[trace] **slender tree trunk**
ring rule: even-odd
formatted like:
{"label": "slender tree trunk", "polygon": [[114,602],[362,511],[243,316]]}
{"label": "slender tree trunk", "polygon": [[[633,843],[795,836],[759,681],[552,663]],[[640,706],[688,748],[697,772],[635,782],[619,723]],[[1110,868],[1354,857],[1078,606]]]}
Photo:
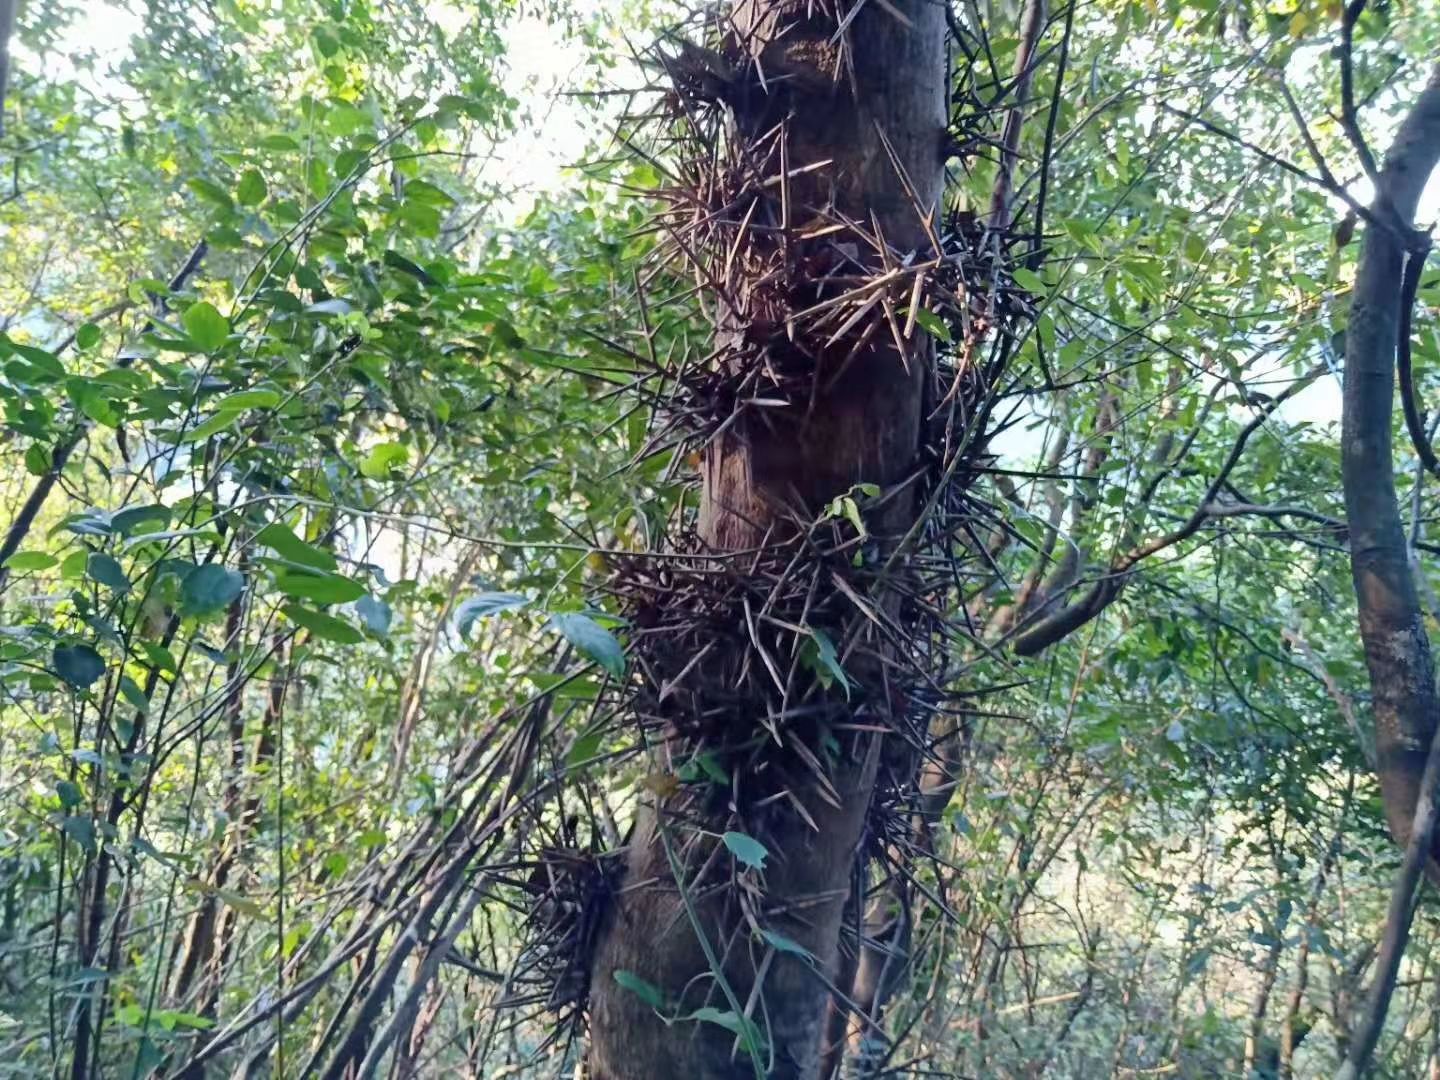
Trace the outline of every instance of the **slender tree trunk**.
{"label": "slender tree trunk", "polygon": [[[626,875],[599,936],[590,986],[591,1064],[594,1080],[665,1077],[699,1080],[763,1075],[808,1080],[820,1075],[826,1014],[843,915],[874,786],[883,737],[869,730],[841,732],[824,781],[794,782],[762,815],[769,858],[761,874],[732,872],[731,855],[717,837],[734,818],[731,806],[681,804],[671,793],[642,808],[629,844]],[[890,252],[870,252],[845,234],[820,243],[802,238],[817,217],[860,225],[900,253],[930,249],[924,214],[938,206],[946,114],[945,7],[923,0],[857,5],[847,26],[810,0],[739,0],[731,7],[733,73],[726,100],[734,103],[735,137],[755,147],[780,145],[765,158],[775,169],[780,251],[788,261],[838,257],[882,273]],[[930,351],[918,341],[902,356],[897,335],[885,328],[855,345],[827,351],[825,339],[773,346],[812,366],[810,400],[743,416],[705,447],[699,537],[709,552],[749,553],[787,542],[856,484],[899,485],[916,470]],[[745,285],[716,294],[717,342],[733,356],[764,328]],[[902,489],[867,523],[877,537],[903,533],[915,516],[914,495]],[[622,985],[636,977],[658,989],[670,1017],[706,1006],[732,1015],[731,1023],[668,1022],[644,995]],[[765,732],[763,704],[739,704],[728,720],[736,731]],[[760,1062],[748,1059],[733,1030],[737,1010],[755,1024]],[[757,919],[807,953],[772,948],[757,932]],[[673,736],[668,752],[677,765],[686,759]]]}
{"label": "slender tree trunk", "polygon": [[1358,602],[1360,630],[1372,686],[1378,772],[1391,831],[1402,844],[1409,837],[1426,759],[1440,716],[1429,642],[1412,573],[1394,482],[1391,433],[1394,401],[1396,352],[1401,318],[1401,285],[1408,258],[1420,258],[1410,234],[1421,192],[1440,155],[1440,71],[1439,67],[1402,126],[1381,172],[1372,211],[1376,220],[1365,228],[1345,344],[1345,380],[1342,420],[1342,464],[1354,586]]}
{"label": "slender tree trunk", "polygon": [[[1440,64],[1402,124],[1377,178],[1375,198],[1363,240],[1346,337],[1345,378],[1342,419],[1342,462],[1354,586],[1373,699],[1377,768],[1390,830],[1407,850],[1393,889],[1373,984],[1339,1078],[1363,1075],[1381,1034],[1414,914],[1413,894],[1422,872],[1440,881],[1440,865],[1435,860],[1436,784],[1440,782],[1440,702],[1437,698],[1433,662],[1396,495],[1391,438],[1397,352],[1405,319],[1402,285],[1411,261],[1424,258],[1429,246],[1412,232],[1420,195],[1440,159],[1440,68]],[[1428,444],[1416,446],[1421,457],[1434,460]]]}

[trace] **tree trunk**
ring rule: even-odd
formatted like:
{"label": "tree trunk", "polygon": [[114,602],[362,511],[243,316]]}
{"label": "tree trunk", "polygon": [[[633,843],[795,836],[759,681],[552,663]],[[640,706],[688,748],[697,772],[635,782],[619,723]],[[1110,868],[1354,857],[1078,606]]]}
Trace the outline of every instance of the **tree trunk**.
{"label": "tree trunk", "polygon": [[[591,1063],[594,1080],[670,1076],[696,1080],[761,1075],[808,1080],[820,1074],[827,1006],[845,903],[864,836],[884,735],[841,726],[815,727],[835,736],[824,779],[789,780],[762,811],[737,794],[707,800],[666,789],[640,811],[629,843],[625,876],[598,937],[590,984]],[[736,240],[761,244],[787,267],[816,264],[816,274],[883,274],[893,255],[932,250],[925,215],[939,207],[946,112],[945,7],[922,0],[859,5],[850,22],[807,0],[739,0],[732,7],[727,52],[713,55],[724,73],[733,136],[743,152],[757,149],[773,181],[747,198],[778,218]],[[810,389],[780,407],[743,411],[703,448],[699,546],[705,553],[745,553],[738,567],[776,551],[799,553],[807,525],[858,484],[876,484],[886,492],[866,524],[875,538],[895,537],[915,521],[915,496],[902,483],[917,470],[930,351],[920,335],[906,343],[892,313],[874,308],[874,334],[808,333],[789,312],[765,308],[763,279],[713,290],[721,364],[736,381],[755,341]],[[840,718],[880,727],[894,694],[883,682],[884,646],[848,652],[837,638],[847,671],[869,690],[849,708],[835,691],[822,707]],[[734,792],[782,757],[764,702],[741,700],[725,716],[734,744],[766,740],[772,760],[748,758]],[[770,852],[762,872],[744,868],[719,838],[739,817]],[[793,623],[814,625],[814,611],[833,590],[829,576],[817,573],[803,613],[789,613]],[[678,768],[687,758],[687,742],[672,705],[665,752]],[[736,1012],[750,1017],[757,1062],[746,1057]],[[820,746],[794,746],[787,726],[785,752],[812,761],[826,755]],[[705,1005],[726,1014],[721,1022],[674,1021]],[[656,988],[665,1000],[660,1010],[633,988],[635,977]],[[840,288],[811,280],[811,304]],[[874,598],[878,611],[894,610],[894,599]],[[883,242],[866,251],[863,233]],[[727,657],[706,658],[726,669]]]}
{"label": "tree trunk", "polygon": [[1342,465],[1354,585],[1358,602],[1359,626],[1371,682],[1378,773],[1390,828],[1401,845],[1408,840],[1426,759],[1437,726],[1437,700],[1430,648],[1411,567],[1395,489],[1391,438],[1397,345],[1401,320],[1401,285],[1407,258],[1418,258],[1411,232],[1420,194],[1440,155],[1440,71],[1438,67],[1398,133],[1379,176],[1372,213],[1376,221],[1365,228],[1345,343],[1345,378],[1342,420]]}

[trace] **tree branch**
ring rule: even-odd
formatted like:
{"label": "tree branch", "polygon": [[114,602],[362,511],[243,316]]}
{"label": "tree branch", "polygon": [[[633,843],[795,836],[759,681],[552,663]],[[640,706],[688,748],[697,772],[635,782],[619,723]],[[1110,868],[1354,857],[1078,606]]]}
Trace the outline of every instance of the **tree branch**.
{"label": "tree branch", "polygon": [[1358,114],[1354,93],[1353,60],[1353,30],[1367,5],[1367,0],[1352,0],[1344,9],[1341,28],[1342,38],[1340,52],[1342,95],[1342,108],[1341,125],[1360,160],[1367,177],[1378,185],[1379,173],[1375,159],[1359,127]]}
{"label": "tree branch", "polygon": [[1023,656],[1034,655],[1067,636],[1096,617],[1118,598],[1131,571],[1140,561],[1194,535],[1209,518],[1214,501],[1242,456],[1248,440],[1283,403],[1308,386],[1327,369],[1320,364],[1267,402],[1241,431],[1225,461],[1191,516],[1171,532],[1138,545],[1112,561],[1107,571],[1097,580],[1080,600],[1041,618],[1019,633],[1013,644],[1014,652]]}
{"label": "tree branch", "polygon": [[1430,245],[1428,236],[1418,237],[1415,246],[1405,254],[1405,267],[1401,293],[1396,361],[1402,408],[1408,433],[1423,469],[1433,475],[1440,475],[1440,464],[1425,428],[1412,373],[1411,334],[1413,314],[1417,293]]}

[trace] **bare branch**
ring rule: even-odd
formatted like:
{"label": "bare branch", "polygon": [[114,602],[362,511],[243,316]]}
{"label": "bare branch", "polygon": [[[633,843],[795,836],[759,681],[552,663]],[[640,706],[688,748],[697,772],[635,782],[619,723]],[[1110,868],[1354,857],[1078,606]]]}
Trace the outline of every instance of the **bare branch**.
{"label": "bare branch", "polygon": [[1355,100],[1353,66],[1353,37],[1354,27],[1365,10],[1368,0],[1351,0],[1344,10],[1342,21],[1342,39],[1340,51],[1342,94],[1342,108],[1341,125],[1361,162],[1367,177],[1374,183],[1378,183],[1379,173],[1375,159],[1359,127],[1357,106]]}

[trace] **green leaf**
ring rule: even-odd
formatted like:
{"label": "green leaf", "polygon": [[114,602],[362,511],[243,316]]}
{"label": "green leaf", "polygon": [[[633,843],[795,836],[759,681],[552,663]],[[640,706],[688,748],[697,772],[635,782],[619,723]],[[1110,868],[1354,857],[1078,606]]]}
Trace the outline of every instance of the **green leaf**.
{"label": "green leaf", "polygon": [[475,622],[479,619],[507,610],[522,608],[529,603],[528,598],[520,594],[505,592],[485,592],[477,595],[461,603],[456,610],[456,626],[462,638],[467,640]]}
{"label": "green leaf", "polygon": [[276,576],[276,586],[284,595],[325,605],[355,601],[366,593],[365,587],[358,582],[340,575],[315,572],[294,571],[281,573]]}
{"label": "green leaf", "polygon": [[224,411],[237,411],[253,408],[272,408],[280,404],[282,396],[278,391],[269,389],[254,389],[241,391],[228,395],[217,403],[217,408]]}
{"label": "green leaf", "polygon": [[327,551],[303,541],[286,524],[275,522],[267,525],[253,537],[257,543],[269,548],[288,561],[323,571],[329,572],[337,569],[338,563],[334,555]]}
{"label": "green leaf", "polygon": [[434,278],[424,269],[410,260],[392,250],[387,250],[383,257],[385,264],[391,267],[416,278],[427,286],[433,286],[437,284]]}
{"label": "green leaf", "polygon": [[85,323],[76,330],[75,340],[76,346],[83,351],[88,351],[100,343],[102,337],[102,333],[99,327],[92,323]]}
{"label": "green leaf", "polygon": [[129,592],[131,584],[120,563],[112,557],[104,553],[94,552],[89,555],[87,563],[87,573],[94,580],[119,593]]}
{"label": "green leaf", "polygon": [[120,689],[122,694],[129,703],[140,712],[145,713],[149,712],[150,702],[143,690],[130,676],[122,676],[120,682]]}
{"label": "green leaf", "polygon": [[721,1010],[713,1006],[704,1006],[685,1016],[676,1018],[679,1023],[688,1021],[714,1024],[727,1030],[744,1040],[747,1046],[759,1047],[762,1043],[760,1031],[755,1022],[731,1010]]}
{"label": "green leaf", "polygon": [[317,315],[331,315],[342,316],[350,313],[353,309],[351,304],[345,300],[338,298],[331,298],[308,305],[305,309],[307,313]]}
{"label": "green leaf", "polygon": [[182,432],[174,441],[180,444],[186,444],[204,441],[214,435],[233,427],[241,417],[240,411],[221,410],[195,427]]}
{"label": "green leaf", "polygon": [[916,322],[928,333],[932,336],[947,343],[951,343],[953,339],[949,326],[936,314],[928,310],[921,308],[916,310]]}
{"label": "green leaf", "polygon": [[63,808],[70,809],[83,802],[83,792],[79,786],[68,780],[59,780],[56,785],[56,791]]}
{"label": "green leaf", "polygon": [[34,476],[42,476],[50,470],[53,461],[50,449],[36,442],[27,448],[24,455],[24,464],[27,472]]}
{"label": "green leaf", "polygon": [[94,648],[85,644],[54,647],[52,655],[52,666],[55,672],[64,682],[77,689],[87,688],[103,676],[105,668],[104,660]]}
{"label": "green leaf", "polygon": [[216,207],[227,211],[233,209],[233,202],[228,192],[217,184],[200,177],[193,177],[186,182],[186,186],[198,197]]}
{"label": "green leaf", "polygon": [[816,959],[812,952],[792,939],[775,931],[762,928],[759,933],[761,938],[768,944],[779,952],[790,954],[812,961]]}
{"label": "green leaf", "polygon": [[205,301],[198,301],[187,308],[182,317],[182,323],[188,336],[205,352],[216,352],[225,345],[230,333],[230,323],[213,305]]}
{"label": "green leaf", "polygon": [[763,871],[765,861],[769,853],[765,846],[747,834],[735,831],[726,831],[722,837],[723,842],[736,859],[748,867]]}
{"label": "green leaf", "polygon": [[249,168],[243,174],[236,190],[236,201],[243,206],[256,206],[263,202],[269,192],[264,179],[259,171],[254,168]]}
{"label": "green leaf", "polygon": [[225,608],[241,594],[246,583],[242,574],[212,563],[197,567],[187,575],[181,587],[182,613],[188,615],[206,615]]}
{"label": "green leaf", "polygon": [[624,989],[634,994],[657,1011],[664,1008],[664,995],[658,987],[630,971],[623,969],[617,969],[612,974],[614,981]]}
{"label": "green leaf", "polygon": [[565,762],[567,767],[574,767],[597,757],[605,732],[598,728],[578,736],[566,755]]}
{"label": "green leaf", "polygon": [[388,603],[367,594],[356,601],[355,609],[368,630],[379,636],[388,635],[393,619],[393,613]]}
{"label": "green leaf", "polygon": [[295,152],[300,149],[300,145],[294,138],[281,134],[272,134],[260,138],[255,145],[264,150],[277,153]]}
{"label": "green leaf", "polygon": [[552,616],[549,625],[563,636],[584,655],[614,677],[621,678],[625,670],[625,660],[622,646],[616,637],[588,616],[577,613],[561,613]]}
{"label": "green leaf", "polygon": [[152,1019],[156,1021],[164,1031],[172,1031],[177,1027],[203,1030],[214,1026],[214,1021],[197,1014],[175,1010],[156,1010],[152,1015]]}
{"label": "green leaf", "polygon": [[311,194],[318,198],[323,198],[329,193],[330,179],[329,171],[325,163],[317,157],[311,157],[306,166],[306,182]]}
{"label": "green leaf", "polygon": [[116,512],[112,517],[110,524],[113,532],[123,537],[138,534],[162,531],[170,521],[170,510],[166,507],[158,504],[145,506],[126,508]]}
{"label": "green leaf", "polygon": [[61,820],[61,827],[64,833],[81,846],[85,850],[92,853],[96,851],[96,834],[94,821],[90,817],[74,816],[67,816]]}
{"label": "green leaf", "polygon": [[372,447],[360,466],[360,471],[365,477],[378,480],[391,479],[396,471],[402,469],[409,459],[409,449],[400,443],[386,442]]}
{"label": "green leaf", "polygon": [[1040,276],[1027,268],[1017,267],[1012,272],[1012,276],[1015,283],[1028,292],[1042,296],[1048,293],[1048,287]]}
{"label": "green leaf", "polygon": [[316,49],[320,56],[327,58],[334,56],[340,48],[340,43],[334,32],[329,27],[319,26],[314,29],[314,40]]}
{"label": "green leaf", "polygon": [[298,625],[310,631],[315,637],[341,644],[358,644],[364,641],[364,635],[352,625],[330,615],[309,609],[296,604],[287,604],[282,610],[285,616]]}
{"label": "green leaf", "polygon": [[833,680],[841,684],[848,699],[852,684],[847,674],[840,663],[833,643],[823,631],[811,628],[810,633],[813,643],[813,656],[807,649],[807,659],[813,669],[819,674],[823,685],[828,687]]}
{"label": "green leaf", "polygon": [[168,648],[153,642],[142,641],[139,648],[145,653],[147,661],[154,669],[172,674],[178,674],[179,670],[178,664],[174,656]]}
{"label": "green leaf", "polygon": [[35,551],[17,553],[6,560],[5,566],[10,569],[22,572],[32,572],[48,569],[56,565],[59,561],[57,557],[48,553]]}

